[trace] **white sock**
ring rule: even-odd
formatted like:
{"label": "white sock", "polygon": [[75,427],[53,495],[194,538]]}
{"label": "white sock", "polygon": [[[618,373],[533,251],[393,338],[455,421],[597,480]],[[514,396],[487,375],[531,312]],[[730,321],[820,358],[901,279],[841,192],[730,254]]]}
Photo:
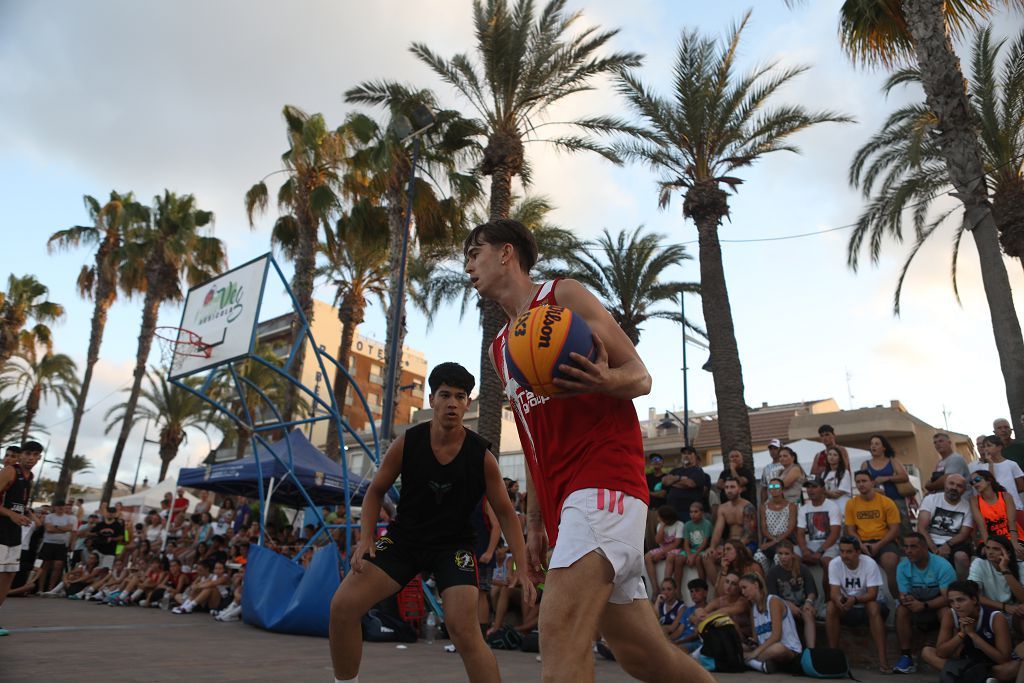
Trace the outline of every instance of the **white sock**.
{"label": "white sock", "polygon": [[358,674],[356,677],[349,679],[343,679],[335,678],[335,683],[358,683]]}
{"label": "white sock", "polygon": [[756,659],[750,659],[746,661],[747,666],[755,671],[764,672],[766,671],[765,665],[763,661]]}

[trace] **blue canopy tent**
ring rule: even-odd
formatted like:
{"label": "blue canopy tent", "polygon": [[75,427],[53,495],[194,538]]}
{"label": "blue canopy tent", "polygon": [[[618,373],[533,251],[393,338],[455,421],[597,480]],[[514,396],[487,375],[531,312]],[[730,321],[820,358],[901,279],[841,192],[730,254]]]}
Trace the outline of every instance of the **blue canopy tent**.
{"label": "blue canopy tent", "polygon": [[[294,475],[316,505],[336,505],[344,502],[343,467],[327,457],[311,444],[300,430],[296,429],[288,433],[287,437],[267,447],[261,444],[256,446],[256,454],[233,461],[193,468],[181,468],[178,480],[179,486],[259,499],[259,472],[256,461],[258,456],[263,478],[263,487],[273,501],[290,507],[303,508],[309,504],[285,466],[292,457]],[[349,474],[348,482],[352,497],[362,496],[368,484],[367,480]],[[277,459],[271,454],[270,449],[276,453]]]}

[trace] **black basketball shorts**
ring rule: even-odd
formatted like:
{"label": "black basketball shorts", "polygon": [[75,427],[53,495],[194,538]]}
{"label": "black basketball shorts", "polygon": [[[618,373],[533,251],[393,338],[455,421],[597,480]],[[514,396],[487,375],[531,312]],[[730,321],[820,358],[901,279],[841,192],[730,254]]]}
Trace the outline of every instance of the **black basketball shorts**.
{"label": "black basketball shorts", "polygon": [[366,554],[363,559],[380,568],[403,588],[415,577],[421,573],[434,576],[438,591],[442,592],[449,587],[467,585],[479,588],[477,564],[471,543],[434,547],[418,547],[386,535],[376,540],[374,558]]}

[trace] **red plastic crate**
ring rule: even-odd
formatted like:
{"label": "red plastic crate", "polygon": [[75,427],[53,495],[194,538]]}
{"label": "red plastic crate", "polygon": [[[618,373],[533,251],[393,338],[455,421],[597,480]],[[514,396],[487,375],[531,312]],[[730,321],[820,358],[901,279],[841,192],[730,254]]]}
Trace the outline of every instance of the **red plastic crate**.
{"label": "red plastic crate", "polygon": [[419,632],[421,622],[426,616],[426,609],[421,578],[417,576],[410,581],[404,588],[399,591],[397,599],[399,613],[401,618]]}

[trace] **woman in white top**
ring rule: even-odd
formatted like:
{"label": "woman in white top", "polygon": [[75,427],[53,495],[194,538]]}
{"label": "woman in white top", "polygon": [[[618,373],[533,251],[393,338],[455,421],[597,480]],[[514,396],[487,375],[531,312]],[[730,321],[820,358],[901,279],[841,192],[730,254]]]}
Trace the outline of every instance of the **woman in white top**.
{"label": "woman in white top", "polygon": [[749,668],[771,674],[781,665],[787,664],[798,658],[803,650],[794,619],[784,599],[778,596],[768,594],[763,576],[753,573],[743,575],[740,581],[740,592],[751,605],[751,626],[758,644],[750,648],[744,647],[744,658]]}
{"label": "woman in white top", "polygon": [[845,508],[852,495],[852,475],[846,467],[841,451],[837,448],[829,448],[826,454],[826,471],[824,477],[826,497],[834,501],[839,508],[841,518],[845,519]]}
{"label": "woman in white top", "polygon": [[782,473],[775,475],[783,481],[783,496],[791,503],[799,505],[802,497],[802,487],[807,475],[797,461],[797,456],[794,450],[787,446],[783,446],[779,452],[779,462],[783,467]]}

